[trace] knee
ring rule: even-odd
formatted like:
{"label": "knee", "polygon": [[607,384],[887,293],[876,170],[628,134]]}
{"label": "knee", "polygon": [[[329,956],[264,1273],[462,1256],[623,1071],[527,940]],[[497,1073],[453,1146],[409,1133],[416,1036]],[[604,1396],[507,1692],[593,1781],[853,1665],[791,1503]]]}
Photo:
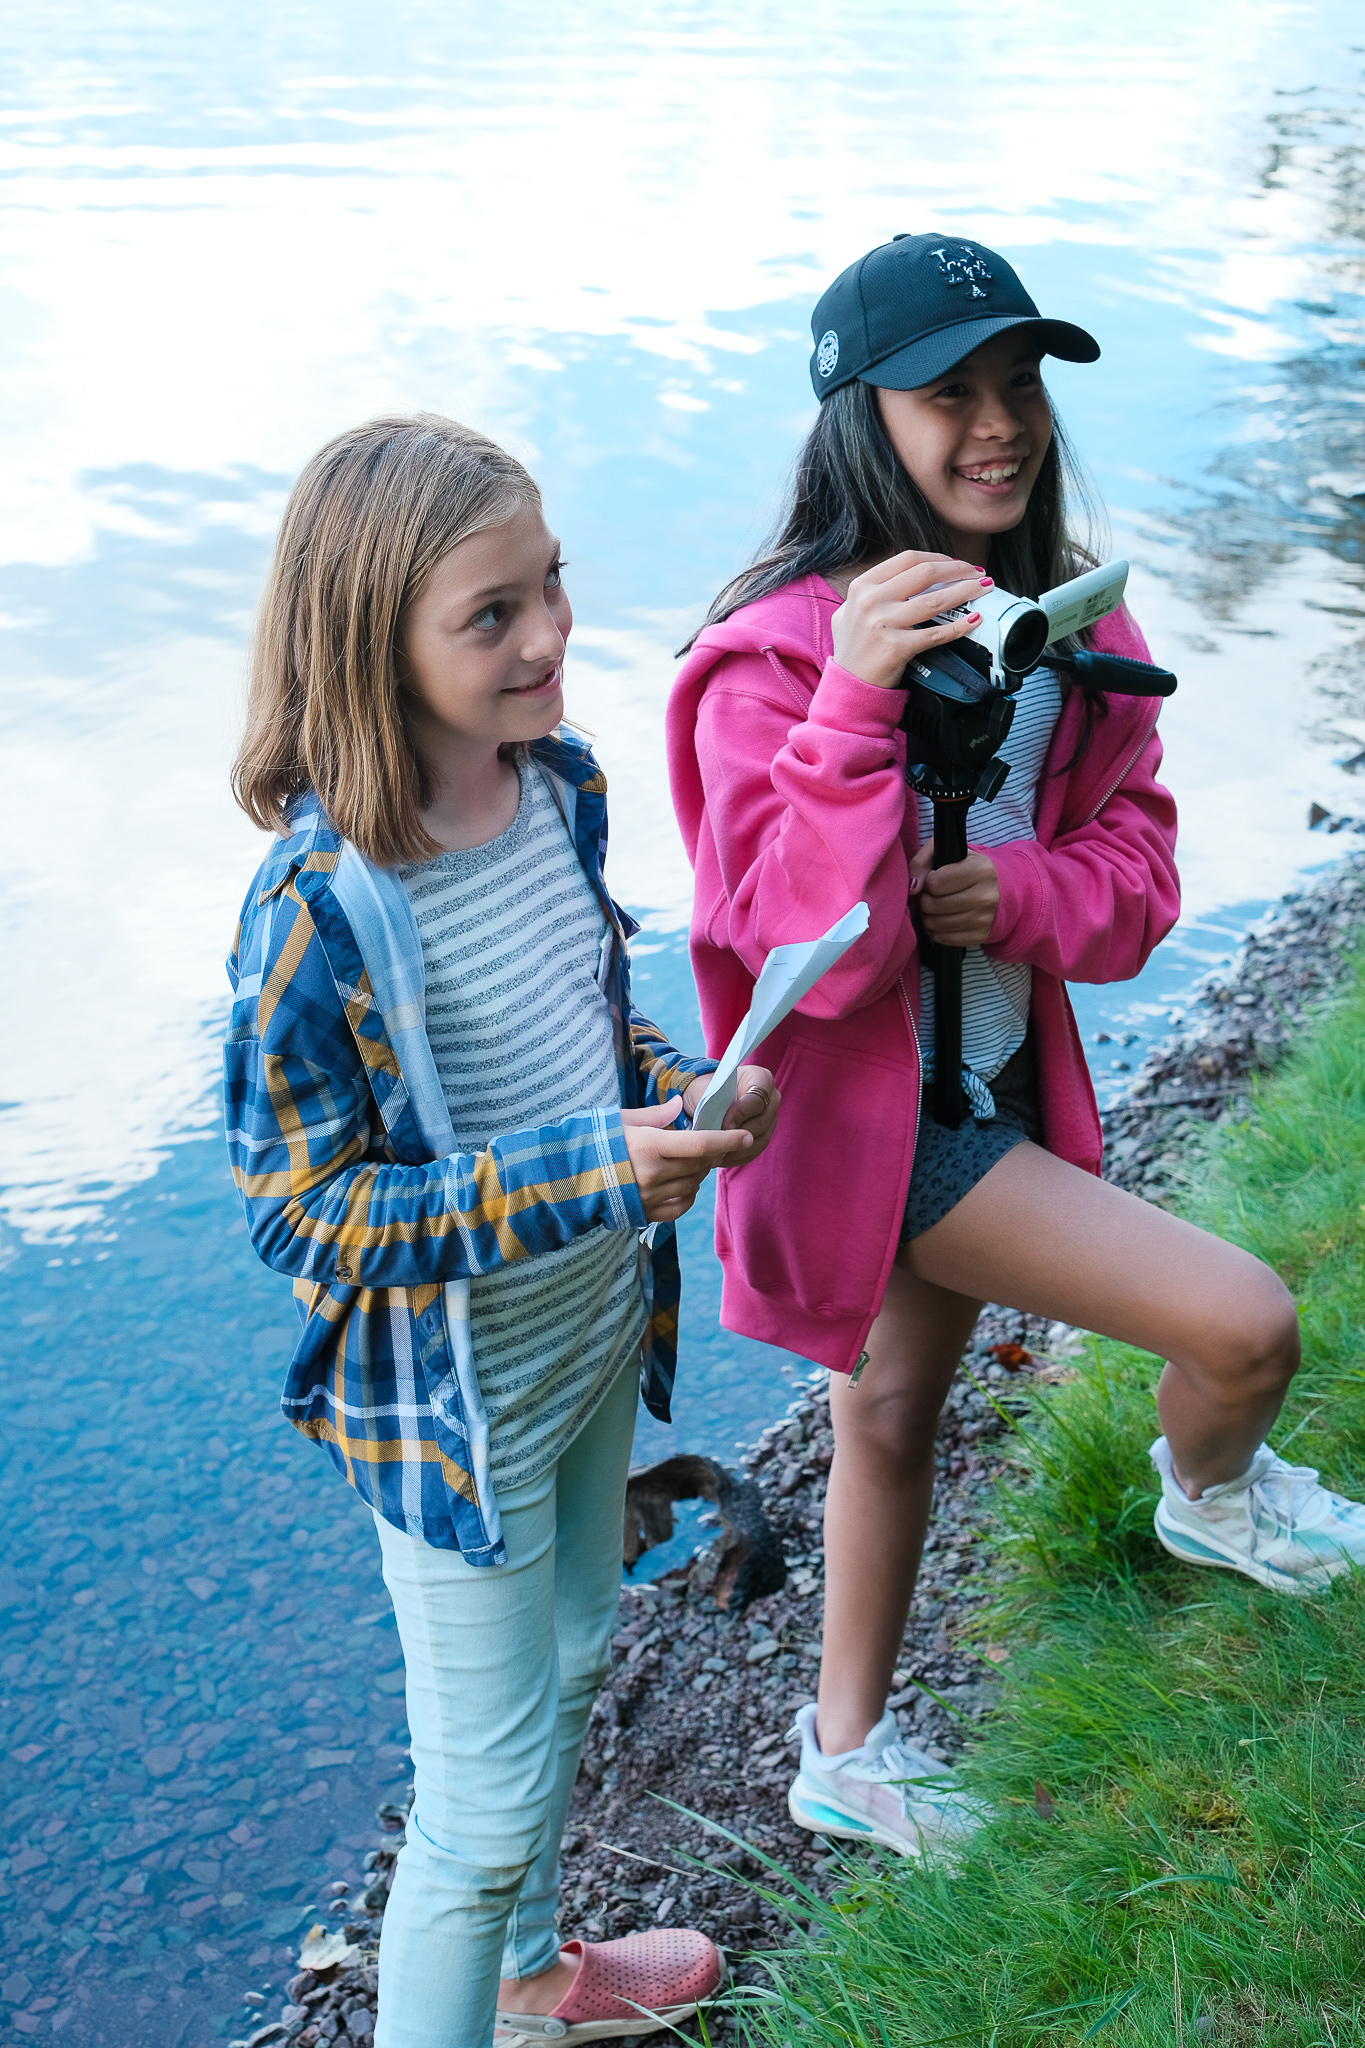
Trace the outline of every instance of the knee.
{"label": "knee", "polygon": [[561,1653],[559,1702],[561,1714],[589,1713],[611,1670],[610,1636],[604,1636],[600,1644]]}
{"label": "knee", "polygon": [[856,1462],[862,1470],[888,1475],[904,1475],[932,1461],[942,1400],[913,1388],[894,1388],[877,1395],[870,1390],[866,1404],[860,1399],[861,1391],[842,1410],[835,1422],[836,1457]]}
{"label": "knee", "polygon": [[1239,1289],[1235,1304],[1222,1320],[1211,1363],[1220,1379],[1235,1383],[1240,1390],[1267,1394],[1284,1391],[1300,1365],[1300,1328],[1294,1301],[1283,1283],[1270,1268],[1258,1263]]}
{"label": "knee", "polygon": [[477,1824],[428,1832],[413,1809],[406,1840],[395,1861],[394,1889],[439,1900],[454,1909],[495,1914],[511,1910],[538,1851],[540,1830],[535,1813],[508,1812],[494,1831]]}

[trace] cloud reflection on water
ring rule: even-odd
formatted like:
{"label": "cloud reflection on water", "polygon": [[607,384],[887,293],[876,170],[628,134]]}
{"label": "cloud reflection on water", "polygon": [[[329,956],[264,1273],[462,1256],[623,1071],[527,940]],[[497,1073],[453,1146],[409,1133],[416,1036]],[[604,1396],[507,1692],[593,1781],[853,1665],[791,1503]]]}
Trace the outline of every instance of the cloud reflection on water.
{"label": "cloud reflection on water", "polygon": [[[85,1180],[150,1172],[162,1138],[202,1113],[223,951],[259,843],[225,793],[248,621],[289,475],[326,434],[376,410],[429,405],[473,419],[528,455],[566,539],[580,624],[569,681],[613,781],[615,888],[669,924],[684,910],[689,878],[661,792],[659,716],[679,632],[758,539],[811,406],[804,368],[807,303],[832,272],[878,236],[936,219],[1021,254],[1037,295],[1101,332],[1106,357],[1096,371],[1053,366],[1058,400],[1148,578],[1134,582],[1148,629],[1177,654],[1185,685],[1166,716],[1170,770],[1187,807],[1182,854],[1195,909],[1275,890],[1294,869],[1305,796],[1326,794],[1287,670],[1334,648],[1317,561],[1234,596],[1270,616],[1277,646],[1205,632],[1190,593],[1229,525],[1220,502],[1177,531],[1183,499],[1232,434],[1275,410],[1238,388],[1295,336],[1285,309],[1322,287],[1324,219],[1317,100],[1282,97],[1333,75],[1343,9],[1299,5],[1145,9],[1140,36],[1125,11],[967,7],[759,10],[738,27],[713,9],[681,23],[616,6],[545,22],[525,6],[458,23],[429,5],[316,17],[307,10],[182,14],[172,36],[136,5],[107,24],[50,14],[3,29],[16,87],[0,125],[0,256],[7,299],[0,410],[11,458],[0,496],[11,801],[0,833],[11,879],[3,926],[11,958],[40,964],[45,1030],[16,1029],[4,1130],[14,1220],[73,1221]],[[1265,115],[1280,153],[1267,176]]]}

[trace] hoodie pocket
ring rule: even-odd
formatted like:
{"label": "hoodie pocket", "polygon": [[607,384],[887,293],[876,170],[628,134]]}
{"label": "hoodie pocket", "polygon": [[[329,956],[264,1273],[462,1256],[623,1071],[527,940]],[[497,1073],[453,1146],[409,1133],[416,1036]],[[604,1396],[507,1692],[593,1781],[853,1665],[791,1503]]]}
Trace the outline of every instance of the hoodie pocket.
{"label": "hoodie pocket", "polygon": [[905,1062],[839,1050],[806,1035],[798,1026],[784,1048],[775,1072],[784,1100],[774,1136],[764,1156],[752,1166],[721,1174],[717,1203],[717,1248],[734,1260],[748,1285],[764,1295],[790,1298],[809,1314],[834,1318],[865,1314],[879,1292],[889,1252],[898,1239],[910,1171],[916,1118],[910,1103],[912,1076]]}

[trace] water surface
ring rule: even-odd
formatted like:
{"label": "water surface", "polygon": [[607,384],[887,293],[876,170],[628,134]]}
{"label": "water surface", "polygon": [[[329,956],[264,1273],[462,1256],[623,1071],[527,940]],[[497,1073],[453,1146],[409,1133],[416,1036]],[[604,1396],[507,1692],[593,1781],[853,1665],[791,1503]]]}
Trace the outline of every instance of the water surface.
{"label": "water surface", "polygon": [[[0,491],[6,1077],[0,1123],[3,1282],[5,1859],[0,1860],[0,2036],[190,2048],[242,2032],[242,1988],[278,1986],[329,1881],[355,1879],[375,1802],[402,1778],[405,1743],[397,1649],[368,1518],[274,1408],[294,1318],[287,1290],[250,1255],[222,1160],[212,1091],[228,938],[260,845],[225,795],[250,617],[289,478],[324,437],[375,411],[426,406],[472,420],[530,461],[572,566],[571,705],[596,733],[613,789],[612,885],[646,920],[637,950],[641,998],[685,1043],[696,1031],[682,939],[690,882],[664,794],[660,718],[677,642],[762,533],[812,406],[805,368],[810,303],[837,269],[892,231],[939,226],[1006,250],[1042,304],[1095,330],[1104,360],[1049,375],[1134,570],[1134,609],[1182,687],[1163,715],[1169,779],[1180,800],[1187,919],[1138,984],[1077,995],[1100,1082],[1114,1085],[1266,902],[1332,852],[1305,828],[1310,802],[1351,813],[1365,731],[1361,637],[1360,56],[1345,0],[1308,4],[816,6],[575,9],[207,5],[125,3],[14,12],[0,27],[0,402],[8,459]],[[677,1430],[642,1429],[640,1447],[727,1450],[786,1396],[796,1363],[719,1331],[705,1212],[684,1228],[685,1306]]]}

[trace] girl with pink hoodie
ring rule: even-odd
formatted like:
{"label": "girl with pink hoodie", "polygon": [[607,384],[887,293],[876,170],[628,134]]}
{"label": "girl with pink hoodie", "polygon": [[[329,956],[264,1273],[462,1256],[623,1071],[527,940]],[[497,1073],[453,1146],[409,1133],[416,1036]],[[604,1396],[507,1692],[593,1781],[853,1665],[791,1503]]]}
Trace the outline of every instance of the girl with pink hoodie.
{"label": "girl with pink hoodie", "polygon": [[[932,1758],[900,1739],[885,1700],[903,1635],[931,1503],[937,1416],[981,1306],[988,1299],[1119,1338],[1167,1359],[1157,1394],[1158,1538],[1186,1561],[1236,1570],[1285,1593],[1312,1593],[1365,1555],[1365,1512],[1277,1457],[1264,1442],[1300,1360],[1295,1306],[1277,1276],[1246,1252],[1100,1180],[1101,1125],[1065,983],[1134,977],[1178,917],[1174,802],[1160,783],[1156,698],[1109,697],[1042,666],[1025,680],[1003,754],[1011,769],[997,800],[971,808],[967,859],[934,869],[931,806],[908,786],[902,678],[912,654],[967,634],[991,581],[1031,599],[1093,565],[1067,524],[1070,459],[1038,369],[1043,354],[1093,362],[1099,346],[1073,324],[1043,317],[1004,258],[952,236],[899,236],[844,271],[815,307],[811,377],[821,408],[796,465],[789,505],[773,547],[723,591],[689,649],[669,705],[672,794],[696,878],[691,948],[708,1046],[717,1054],[733,1035],[770,948],[814,936],[863,899],[870,927],[765,1044],[784,1099],[783,1121],[762,1160],[719,1181],[716,1230],[726,1326],[828,1366],[836,1446],[827,1499],[824,1653],[818,1700],[799,1712],[803,1754],[789,1804],[796,1822],[824,1834],[876,1839],[909,1854],[970,1824],[970,1813]],[[955,1132],[935,1122],[920,1092],[935,1036],[921,936],[964,949],[964,1078],[974,1111]],[[1143,635],[1122,608],[1085,636],[1092,649],[1147,659]]]}

